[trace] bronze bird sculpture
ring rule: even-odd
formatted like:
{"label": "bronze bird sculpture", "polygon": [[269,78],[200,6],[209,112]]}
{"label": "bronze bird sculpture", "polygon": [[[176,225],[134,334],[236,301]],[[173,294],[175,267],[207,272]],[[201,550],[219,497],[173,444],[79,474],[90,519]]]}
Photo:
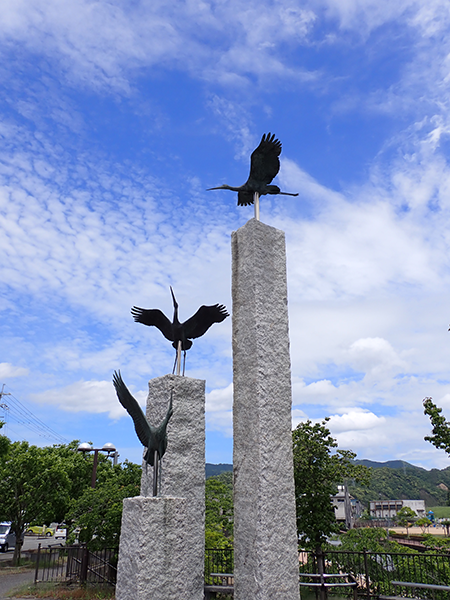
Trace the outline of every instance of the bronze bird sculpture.
{"label": "bronze bird sculpture", "polygon": [[169,406],[165,417],[159,426],[155,427],[149,424],[147,419],[135,398],[131,394],[123,381],[120,372],[113,373],[113,383],[119,400],[121,404],[133,419],[135,430],[138,437],[143,446],[147,448],[144,458],[146,465],[150,464],[154,468],[153,479],[153,496],[157,496],[158,468],[159,462],[164,455],[167,447],[167,425],[173,413],[172,402],[172,391],[170,397]]}
{"label": "bronze bird sculpture", "polygon": [[177,351],[173,369],[174,374],[176,364],[178,363],[178,375],[180,370],[180,359],[181,349],[184,353],[183,376],[185,371],[185,367],[186,351],[191,348],[192,344],[191,340],[202,336],[215,323],[219,323],[229,316],[225,306],[217,304],[210,306],[201,306],[195,314],[186,321],[181,324],[178,318],[178,304],[175,298],[172,286],[170,289],[173,301],[174,311],[172,323],[160,309],[145,309],[133,306],[131,310],[131,313],[135,321],[148,326],[154,326],[158,328],[167,340],[172,342],[173,346]]}
{"label": "bronze bird sculpture", "polygon": [[292,196],[298,196],[298,193],[294,193],[282,192],[278,186],[274,185],[269,185],[278,173],[280,168],[280,162],[279,158],[282,149],[282,145],[280,141],[276,139],[274,134],[269,133],[263,135],[260,144],[251,154],[251,160],[250,173],[247,182],[240,186],[236,187],[230,186],[225,184],[217,187],[210,188],[206,191],[224,189],[238,192],[238,206],[244,206],[254,204],[254,196],[256,192],[259,195],[274,195],[278,194]]}

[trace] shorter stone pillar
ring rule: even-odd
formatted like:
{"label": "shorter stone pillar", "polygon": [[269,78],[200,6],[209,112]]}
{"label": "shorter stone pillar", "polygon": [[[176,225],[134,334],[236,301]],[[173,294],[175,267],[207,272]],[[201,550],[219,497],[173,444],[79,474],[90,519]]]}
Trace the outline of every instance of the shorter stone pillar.
{"label": "shorter stone pillar", "polygon": [[203,595],[203,569],[197,571],[193,578],[191,555],[191,544],[195,531],[187,530],[188,504],[185,498],[159,497],[139,497],[124,499],[116,592],[116,597],[122,600],[146,600],[201,599]]}
{"label": "shorter stone pillar", "polygon": [[160,483],[157,497],[152,497],[153,483],[153,467],[144,463],[141,484],[141,496],[124,500],[120,543],[116,600],[203,600],[204,590],[205,447],[205,381],[173,375],[167,375],[150,381],[146,416],[152,425],[159,425],[167,413],[171,391],[173,392],[173,414],[167,426],[168,445],[160,464]]}

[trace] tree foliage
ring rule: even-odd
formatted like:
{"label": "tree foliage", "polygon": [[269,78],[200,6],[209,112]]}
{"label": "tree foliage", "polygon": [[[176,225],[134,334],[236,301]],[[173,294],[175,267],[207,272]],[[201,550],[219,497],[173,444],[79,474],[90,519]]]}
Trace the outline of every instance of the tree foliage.
{"label": "tree foliage", "polygon": [[425,440],[431,442],[436,448],[443,449],[448,454],[450,454],[450,424],[442,414],[442,409],[438,407],[432,402],[432,398],[427,397],[423,400],[424,412],[430,419],[432,427],[433,425],[432,434],[424,437]]}
{"label": "tree foliage", "polygon": [[409,527],[411,527],[412,523],[417,519],[417,515],[414,510],[407,506],[403,506],[397,513],[395,519],[401,527],[405,527],[408,535]]}
{"label": "tree foliage", "polygon": [[205,489],[205,546],[211,548],[221,548],[232,547],[233,535],[233,477],[232,472],[228,471],[219,475],[210,477],[206,480]]}
{"label": "tree foliage", "polygon": [[75,537],[74,529],[78,529],[78,538],[80,542],[86,543],[90,550],[97,550],[105,548],[114,548],[119,546],[123,502],[124,498],[137,496],[140,492],[141,474],[141,466],[126,461],[122,464],[113,466],[108,462],[104,463],[95,488],[85,487],[83,492],[79,497],[74,498],[66,515],[66,520],[71,523],[71,530],[69,534],[69,541]]}
{"label": "tree foliage", "polygon": [[[0,519],[11,523],[17,539],[21,538],[28,524],[47,524],[65,521],[69,524],[76,519],[78,523],[72,522],[73,527],[81,526],[80,541],[88,541],[92,547],[112,546],[118,545],[123,497],[139,495],[140,487],[141,467],[130,463],[114,467],[104,455],[98,455],[97,478],[97,488],[91,489],[91,479],[94,456],[77,453],[78,441],[74,440],[71,444],[40,448],[25,442],[12,442],[4,436],[0,436]],[[16,544],[14,558],[16,562],[20,562],[20,544]]]}
{"label": "tree foliage", "polygon": [[339,549],[344,551],[355,552],[361,552],[365,550],[372,552],[399,552],[404,553],[407,549],[396,541],[388,538],[387,532],[384,528],[371,527],[367,528],[357,528],[349,530],[340,536],[341,545]]}
{"label": "tree foliage", "polygon": [[421,517],[415,521],[415,525],[421,528],[422,529],[422,533],[425,533],[426,529],[430,527],[431,524],[432,526],[432,521],[427,517]]}
{"label": "tree foliage", "polygon": [[327,536],[338,531],[338,526],[330,497],[337,493],[337,485],[348,479],[353,479],[357,481],[367,481],[369,477],[369,470],[366,466],[356,465],[352,462],[356,455],[351,451],[337,449],[338,445],[327,427],[328,417],[323,422],[314,424],[310,420],[299,424],[293,433],[294,471],[296,497],[297,527],[301,544],[306,548],[318,549],[325,543]]}
{"label": "tree foliage", "polygon": [[[16,538],[20,540],[28,523],[37,522],[52,522],[56,517],[64,514],[70,500],[70,480],[67,472],[66,463],[61,455],[52,448],[42,448],[28,444],[28,442],[12,442],[8,440],[6,444],[6,450],[0,459],[0,520],[11,522]],[[20,561],[20,544],[16,544],[14,559],[16,563]],[[1,443],[5,443],[5,437]]]}

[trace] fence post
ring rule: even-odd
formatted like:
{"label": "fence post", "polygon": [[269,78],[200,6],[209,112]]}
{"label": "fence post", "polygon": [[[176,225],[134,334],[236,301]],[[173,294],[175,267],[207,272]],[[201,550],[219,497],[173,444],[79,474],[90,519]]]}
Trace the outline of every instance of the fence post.
{"label": "fence post", "polygon": [[41,543],[39,543],[38,546],[37,551],[36,564],[35,571],[34,584],[36,584],[38,580],[38,574],[40,557]]}
{"label": "fence post", "polygon": [[87,580],[88,569],[89,557],[89,551],[86,545],[83,549],[82,554],[81,566],[80,571],[80,582],[81,584],[85,584]]}
{"label": "fence post", "polygon": [[319,590],[320,590],[319,596],[320,600],[327,600],[327,591],[325,585],[324,586],[325,579],[323,576],[325,572],[325,561],[324,554],[322,548],[318,548],[316,555],[317,557],[317,569],[320,576],[320,586]]}
{"label": "fence post", "polygon": [[366,590],[367,596],[367,600],[370,600],[370,582],[368,566],[367,555],[366,549],[363,549],[364,567],[365,572]]}

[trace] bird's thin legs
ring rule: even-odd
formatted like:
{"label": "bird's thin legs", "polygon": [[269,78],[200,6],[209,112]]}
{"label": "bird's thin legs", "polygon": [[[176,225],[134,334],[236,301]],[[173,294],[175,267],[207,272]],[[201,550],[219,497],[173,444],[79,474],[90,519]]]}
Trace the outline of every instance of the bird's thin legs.
{"label": "bird's thin legs", "polygon": [[260,219],[260,205],[259,200],[260,196],[258,192],[254,192],[254,207],[255,219],[259,221]]}
{"label": "bird's thin legs", "polygon": [[177,373],[178,377],[180,375],[181,367],[181,347],[182,343],[180,339],[178,342],[177,351],[177,359],[176,357],[177,365]]}
{"label": "bird's thin legs", "polygon": [[159,451],[155,450],[154,454],[154,458],[153,479],[153,497],[157,497],[158,483],[158,452]]}
{"label": "bird's thin legs", "polygon": [[175,369],[177,362],[178,352],[176,352],[175,356],[175,360],[174,362],[172,374],[175,374]]}
{"label": "bird's thin legs", "polygon": [[185,376],[185,368],[186,354],[186,350],[184,350],[183,361],[183,376]]}

